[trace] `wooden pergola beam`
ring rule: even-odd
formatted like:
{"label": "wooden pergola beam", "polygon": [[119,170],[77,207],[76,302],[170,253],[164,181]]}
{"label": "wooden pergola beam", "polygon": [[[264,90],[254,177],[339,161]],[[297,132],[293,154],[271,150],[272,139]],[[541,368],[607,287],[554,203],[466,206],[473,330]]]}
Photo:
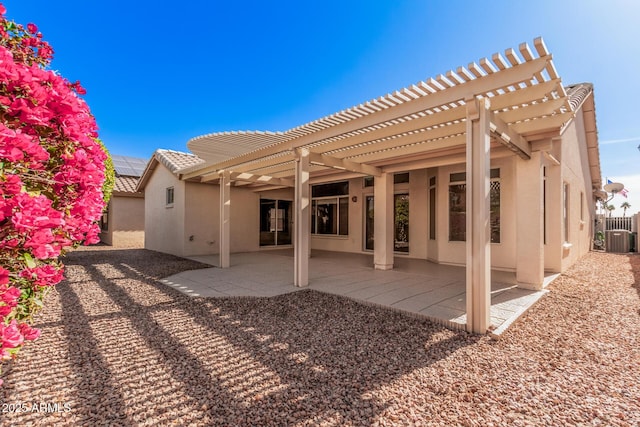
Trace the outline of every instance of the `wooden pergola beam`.
{"label": "wooden pergola beam", "polygon": [[310,163],[313,164],[354,172],[361,173],[364,175],[380,176],[382,172],[380,168],[366,164],[352,161],[318,153],[310,153]]}
{"label": "wooden pergola beam", "polygon": [[[229,179],[232,181],[241,181],[271,185],[289,187],[294,187],[294,183],[293,179],[279,178],[266,175],[253,174],[245,172],[229,172]],[[224,172],[215,172],[203,176],[201,182],[207,182],[219,179],[223,176]]]}
{"label": "wooden pergola beam", "polygon": [[531,158],[531,144],[515,131],[497,115],[490,113],[490,131],[497,136],[497,140],[523,159],[527,160]]}

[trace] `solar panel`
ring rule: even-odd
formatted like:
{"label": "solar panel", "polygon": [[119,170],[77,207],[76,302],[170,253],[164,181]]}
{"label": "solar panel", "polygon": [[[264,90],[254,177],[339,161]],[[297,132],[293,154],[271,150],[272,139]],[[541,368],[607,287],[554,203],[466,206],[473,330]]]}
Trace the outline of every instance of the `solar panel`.
{"label": "solar panel", "polygon": [[127,176],[140,177],[143,173],[147,164],[147,160],[140,158],[136,158],[127,156],[119,155],[111,155],[112,159],[114,168],[118,176]]}

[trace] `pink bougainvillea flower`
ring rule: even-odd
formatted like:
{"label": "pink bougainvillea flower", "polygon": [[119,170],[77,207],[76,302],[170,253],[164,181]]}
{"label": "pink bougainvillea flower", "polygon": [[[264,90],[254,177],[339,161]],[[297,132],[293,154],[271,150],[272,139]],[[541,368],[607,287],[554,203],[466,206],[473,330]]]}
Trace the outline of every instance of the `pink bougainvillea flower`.
{"label": "pink bougainvillea flower", "polygon": [[5,292],[0,291],[0,300],[9,306],[14,307],[17,303],[17,299],[20,297],[21,293],[20,289],[13,287],[9,287]]}
{"label": "pink bougainvillea flower", "polygon": [[0,317],[5,317],[10,314],[13,309],[13,307],[6,305],[0,305]]}
{"label": "pink bougainvillea flower", "polygon": [[24,338],[20,332],[17,325],[17,321],[14,319],[7,325],[0,324],[0,338],[3,347],[10,348],[15,348],[19,346],[24,342]]}
{"label": "pink bougainvillea flower", "polygon": [[1,176],[0,179],[0,195],[11,194],[15,194],[21,191],[23,183],[18,175],[9,174],[5,174],[3,178],[5,179],[3,181]]}
{"label": "pink bougainvillea flower", "polygon": [[7,285],[5,284],[9,283],[9,276],[10,272],[4,268],[2,267],[0,267],[0,290],[2,285]]}
{"label": "pink bougainvillea flower", "polygon": [[30,327],[27,323],[20,323],[18,326],[20,332],[23,336],[25,340],[27,340],[31,341],[36,339],[40,336],[41,332],[39,329],[34,328]]}
{"label": "pink bougainvillea flower", "polygon": [[[24,322],[33,314],[33,310],[44,297],[47,288],[60,282],[63,277],[63,266],[57,259],[66,249],[83,242],[90,244],[98,241],[98,221],[104,208],[102,188],[105,177],[104,168],[107,155],[97,139],[97,124],[87,104],[80,96],[86,92],[78,81],[72,83],[48,68],[54,51],[43,38],[35,23],[24,26],[8,21],[5,17],[6,8],[0,3],[0,130],[0,162],[3,166],[0,175],[0,250],[3,258],[0,270],[0,361],[14,357],[25,340],[35,340],[41,333]],[[23,298],[28,311],[15,309]]]}
{"label": "pink bougainvillea flower", "polygon": [[20,273],[21,277],[23,277],[32,280],[35,285],[40,286],[51,286],[60,282],[63,278],[63,267],[56,267],[52,265],[44,265],[31,269],[27,268]]}

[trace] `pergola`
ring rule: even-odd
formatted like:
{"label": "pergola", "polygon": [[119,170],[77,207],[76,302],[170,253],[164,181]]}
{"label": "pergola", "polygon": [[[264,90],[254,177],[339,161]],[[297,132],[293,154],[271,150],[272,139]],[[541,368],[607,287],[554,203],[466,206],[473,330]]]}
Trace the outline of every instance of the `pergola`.
{"label": "pergola", "polygon": [[[308,286],[308,259],[310,251],[310,185],[336,173],[374,176],[375,237],[374,264],[376,269],[390,269],[393,265],[393,172],[458,163],[466,163],[467,191],[466,258],[467,326],[470,331],[484,333],[489,325],[491,273],[489,212],[490,158],[518,155],[539,172],[542,158],[557,162],[550,152],[552,139],[561,135],[565,126],[573,117],[578,106],[572,105],[553,64],[552,57],[541,38],[534,40],[534,52],[527,43],[506,51],[445,73],[378,98],[284,132],[220,132],[194,138],[188,142],[188,148],[206,162],[179,172],[182,180],[220,181],[220,267],[228,267],[230,256],[230,183],[262,188],[295,187],[294,285]],[[530,274],[525,267],[518,275],[542,275],[544,255],[540,250],[517,246],[523,265],[532,263],[536,266]],[[526,224],[518,241],[541,241],[542,224]],[[533,195],[542,195],[540,182],[530,182],[521,190]],[[590,149],[597,150],[594,120]],[[531,202],[527,208],[540,210],[540,203]],[[599,172],[592,185],[599,188]]]}

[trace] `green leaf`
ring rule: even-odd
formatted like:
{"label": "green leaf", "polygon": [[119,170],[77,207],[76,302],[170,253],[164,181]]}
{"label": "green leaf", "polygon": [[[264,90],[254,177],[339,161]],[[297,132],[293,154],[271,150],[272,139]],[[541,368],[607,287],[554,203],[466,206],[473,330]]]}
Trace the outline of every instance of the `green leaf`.
{"label": "green leaf", "polygon": [[36,264],[32,256],[28,253],[24,253],[23,257],[28,268],[35,268],[36,266]]}

